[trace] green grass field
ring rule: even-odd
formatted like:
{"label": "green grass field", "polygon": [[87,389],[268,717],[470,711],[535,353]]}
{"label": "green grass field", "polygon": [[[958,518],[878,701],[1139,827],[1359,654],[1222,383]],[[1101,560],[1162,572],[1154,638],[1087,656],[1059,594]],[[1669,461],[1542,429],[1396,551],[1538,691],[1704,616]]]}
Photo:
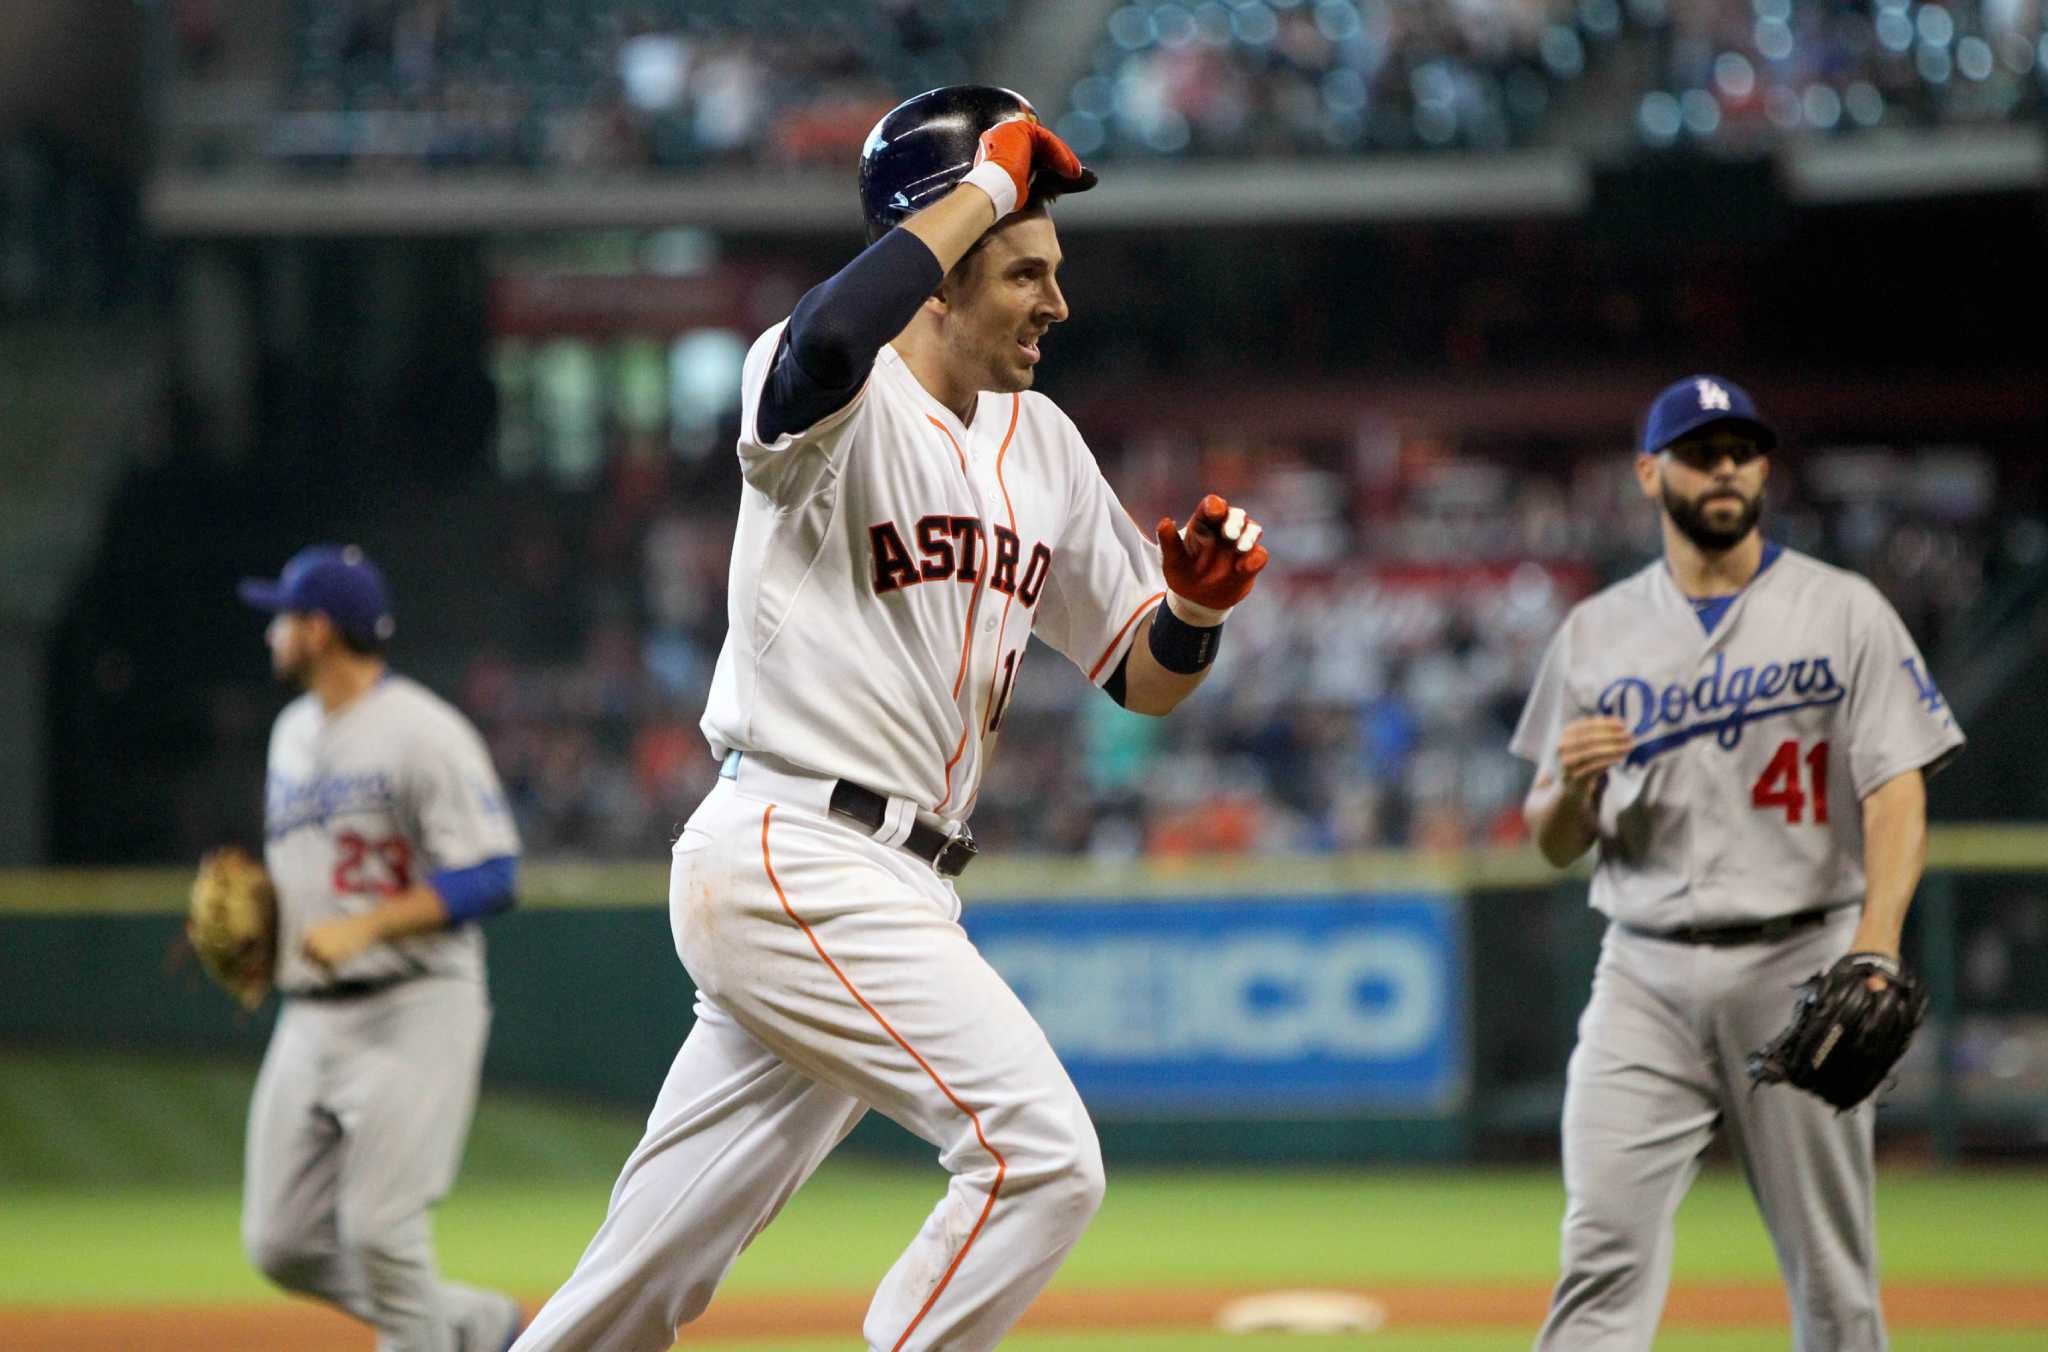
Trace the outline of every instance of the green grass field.
{"label": "green grass field", "polygon": [[[236,1174],[251,1068],[15,1055],[0,1060],[0,1307],[241,1304],[279,1299],[245,1263],[238,1248]],[[1550,1169],[1380,1170],[1118,1169],[1112,1160],[1108,1202],[1058,1278],[1056,1288],[1352,1286],[1409,1282],[1546,1282],[1553,1274],[1562,1189]],[[540,1299],[566,1274],[601,1217],[612,1172],[638,1133],[637,1115],[491,1095],[480,1112],[464,1177],[435,1220],[442,1263],[450,1274]],[[1881,1242],[1888,1279],[2048,1283],[2048,1172],[1999,1169],[1942,1173],[1894,1166],[1881,1176]],[[741,1261],[726,1290],[735,1294],[869,1290],[944,1188],[941,1171],[846,1158],[830,1162]],[[1739,1176],[1710,1169],[1681,1209],[1675,1271],[1679,1280],[1772,1280],[1776,1272],[1766,1239]],[[1008,1345],[1040,1352],[1224,1348],[1247,1352],[1300,1347],[1298,1337],[1020,1334]],[[1533,1330],[1385,1331],[1368,1339],[1381,1352],[1526,1348]],[[1916,1332],[1901,1347],[1998,1352],[2048,1345],[2048,1330]],[[1786,1346],[1782,1328],[1732,1332],[1673,1331],[1658,1344],[1684,1352],[1733,1352]],[[795,1352],[850,1346],[845,1339],[692,1343],[688,1346]]]}
{"label": "green grass field", "polygon": [[[1090,1286],[1545,1280],[1552,1276],[1561,1196],[1552,1175],[1520,1171],[1223,1172],[1191,1170],[1115,1172],[1102,1213],[1060,1273],[1061,1284]],[[231,1185],[11,1188],[0,1216],[0,1304],[211,1302],[264,1298],[269,1289],[244,1263],[237,1243],[238,1192]],[[1882,1242],[1886,1274],[1923,1280],[2048,1282],[2048,1176],[2035,1172],[1937,1174],[1892,1170],[1881,1183]],[[829,1163],[742,1259],[726,1289],[769,1292],[798,1277],[810,1289],[866,1289],[875,1283],[943,1190],[942,1172],[835,1159]],[[604,1213],[606,1180],[521,1182],[492,1179],[463,1182],[436,1214],[437,1245],[449,1273],[540,1295],[565,1276]],[[1768,1279],[1776,1272],[1767,1241],[1739,1177],[1712,1170],[1696,1186],[1680,1213],[1675,1272],[1680,1280]]]}

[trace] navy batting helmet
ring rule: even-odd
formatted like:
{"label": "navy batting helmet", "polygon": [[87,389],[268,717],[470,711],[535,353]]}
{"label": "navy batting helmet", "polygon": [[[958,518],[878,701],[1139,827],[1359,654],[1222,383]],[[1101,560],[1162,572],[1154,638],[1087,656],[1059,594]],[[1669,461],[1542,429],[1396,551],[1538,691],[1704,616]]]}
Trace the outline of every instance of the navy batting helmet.
{"label": "navy batting helmet", "polygon": [[[860,193],[869,242],[945,194],[973,167],[982,133],[1002,122],[1038,116],[1029,101],[1013,91],[993,86],[959,85],[933,89],[904,101],[878,121],[863,144],[859,168]],[[1084,170],[1081,180],[1060,180],[1058,192],[1084,191],[1097,181],[1093,172]],[[1044,201],[1057,193],[1034,189],[1032,201]]]}

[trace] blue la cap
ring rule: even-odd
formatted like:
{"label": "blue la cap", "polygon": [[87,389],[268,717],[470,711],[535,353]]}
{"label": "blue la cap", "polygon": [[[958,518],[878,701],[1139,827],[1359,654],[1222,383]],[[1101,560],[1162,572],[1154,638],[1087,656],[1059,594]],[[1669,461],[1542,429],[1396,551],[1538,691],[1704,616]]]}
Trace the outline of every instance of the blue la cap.
{"label": "blue la cap", "polygon": [[1697,375],[1678,380],[1661,391],[1652,402],[1644,420],[1641,450],[1645,455],[1659,452],[1691,433],[1713,424],[1730,424],[1753,435],[1764,452],[1776,447],[1777,435],[1762,418],[1751,396],[1742,387],[1715,375]]}
{"label": "blue la cap", "polygon": [[250,607],[269,612],[323,613],[343,632],[360,641],[388,641],[396,630],[388,590],[380,572],[358,546],[313,545],[298,552],[287,563],[278,579],[252,578],[241,580],[236,593]]}

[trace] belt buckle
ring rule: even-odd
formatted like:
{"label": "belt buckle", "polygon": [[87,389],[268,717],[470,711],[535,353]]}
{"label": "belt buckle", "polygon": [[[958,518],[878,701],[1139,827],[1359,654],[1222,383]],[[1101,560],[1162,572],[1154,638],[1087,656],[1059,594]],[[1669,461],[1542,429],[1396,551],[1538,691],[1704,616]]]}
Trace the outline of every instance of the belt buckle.
{"label": "belt buckle", "polygon": [[947,840],[933,857],[932,866],[937,875],[944,878],[958,878],[978,855],[979,851],[966,823],[954,823],[949,831]]}

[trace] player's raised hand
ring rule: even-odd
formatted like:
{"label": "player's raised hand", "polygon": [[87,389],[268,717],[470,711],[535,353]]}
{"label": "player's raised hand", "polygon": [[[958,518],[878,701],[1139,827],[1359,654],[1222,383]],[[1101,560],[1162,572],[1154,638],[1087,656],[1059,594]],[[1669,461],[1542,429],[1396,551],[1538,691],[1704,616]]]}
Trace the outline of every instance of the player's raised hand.
{"label": "player's raised hand", "polygon": [[1621,719],[1607,716],[1596,716],[1570,721],[1559,731],[1558,756],[1564,787],[1569,791],[1581,791],[1597,783],[1607,771],[1624,760],[1633,748],[1633,739]]}
{"label": "player's raised hand", "polygon": [[1165,576],[1176,610],[1188,623],[1206,626],[1221,623],[1225,615],[1250,592],[1257,574],[1266,566],[1270,556],[1261,542],[1263,527],[1240,508],[1231,507],[1223,497],[1211,493],[1202,499],[1185,527],[1177,527],[1170,517],[1162,517],[1156,526]]}
{"label": "player's raised hand", "polygon": [[[1009,210],[1028,200],[1035,184],[1043,194],[1079,192],[1095,186],[1097,179],[1093,171],[1083,167],[1075,153],[1063,140],[1036,119],[1027,117],[1001,122],[981,134],[974,165],[995,164],[1007,174],[1015,191]],[[999,202],[998,216],[1009,214]]]}

